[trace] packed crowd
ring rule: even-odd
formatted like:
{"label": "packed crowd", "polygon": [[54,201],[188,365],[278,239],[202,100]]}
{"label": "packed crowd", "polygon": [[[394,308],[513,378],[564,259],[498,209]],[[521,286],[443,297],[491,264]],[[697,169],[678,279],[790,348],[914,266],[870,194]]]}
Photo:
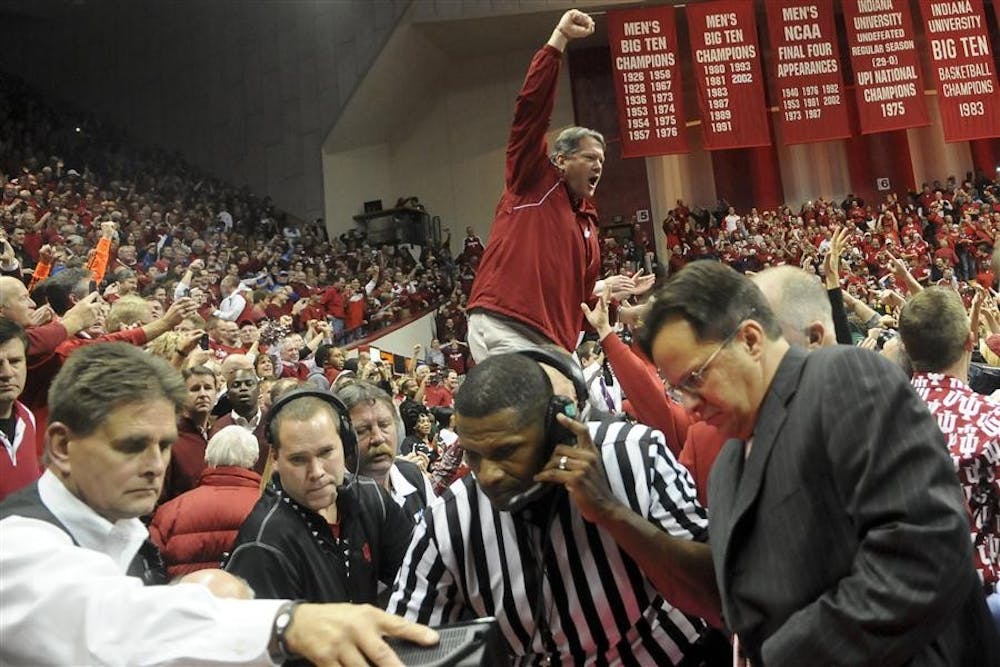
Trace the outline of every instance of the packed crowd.
{"label": "packed crowd", "polygon": [[[871,208],[856,198],[743,216],[723,205],[714,216],[679,205],[664,222],[670,276],[654,290],[649,239],[601,244],[592,199],[603,169],[604,138],[586,127],[561,131],[550,154],[545,136],[565,45],[595,32],[591,17],[571,9],[535,55],[515,108],[504,193],[487,245],[469,229],[454,262],[445,244],[415,257],[394,247],[371,249],[358,236],[327,243],[318,230],[281,223],[267,206],[194,175],[180,162],[101,149],[103,170],[71,153],[77,135],[43,113],[29,125],[10,103],[0,120],[18,175],[5,181],[0,293],[0,570],[4,663],[270,664],[303,658],[318,664],[399,664],[383,635],[432,645],[438,636],[425,628],[484,616],[495,620],[497,662],[689,665],[917,664],[982,665],[1000,662],[1000,407],[970,388],[971,360],[1000,361],[1000,321],[991,258],[1000,183],[950,181]],[[437,337],[399,370],[362,350],[350,359],[343,345],[368,325],[431,305],[433,295],[451,297],[437,311]],[[361,293],[379,305],[351,327],[350,302]],[[257,238],[258,225],[277,225],[278,239]],[[52,146],[84,172],[66,173]]]}
{"label": "packed crowd", "polygon": [[840,263],[842,283],[852,296],[873,305],[895,286],[894,260],[902,260],[920,284],[947,284],[956,288],[971,303],[972,282],[993,289],[997,278],[991,263],[995,239],[1000,230],[1000,183],[968,173],[963,181],[949,176],[945,182],[924,183],[919,192],[909,192],[901,197],[891,192],[874,205],[850,194],[840,203],[819,198],[804,203],[797,211],[786,205],[775,211],[753,209],[740,214],[722,200],[714,210],[692,209],[681,200],[661,223],[668,250],[668,268],[673,274],[692,261],[704,258],[718,259],[741,272],[756,272],[771,266],[794,265],[821,276],[835,228],[848,229]]}
{"label": "packed crowd", "polygon": [[[191,295],[203,319],[214,317],[242,324],[271,325],[273,341],[288,331],[302,333],[318,323],[328,323],[331,342],[349,343],[444,303],[459,309],[475,274],[475,251],[451,257],[449,234],[441,245],[412,248],[388,244],[373,248],[357,229],[330,241],[321,220],[307,225],[278,210],[266,196],[262,200],[245,188],[234,188],[163,151],[136,147],[96,119],[49,102],[15,78],[5,75],[0,93],[0,173],[4,174],[0,221],[14,257],[5,259],[6,275],[27,276],[32,287],[65,268],[96,267],[95,284],[107,301],[132,294],[147,300],[156,314],[169,307],[177,296]],[[106,246],[101,245],[103,223],[115,223]]]}

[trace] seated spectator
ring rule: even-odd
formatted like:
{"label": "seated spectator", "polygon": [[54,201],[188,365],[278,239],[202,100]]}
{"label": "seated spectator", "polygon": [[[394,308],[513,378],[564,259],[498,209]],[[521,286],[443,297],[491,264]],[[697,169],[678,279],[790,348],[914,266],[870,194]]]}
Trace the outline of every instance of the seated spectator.
{"label": "seated spectator", "polygon": [[429,379],[424,391],[424,401],[426,406],[430,408],[437,407],[454,407],[454,393],[458,386],[458,375],[454,370],[438,371]]}
{"label": "seated spectator", "polygon": [[425,363],[431,366],[442,367],[445,365],[445,358],[441,348],[440,342],[438,338],[433,338],[424,358]]}
{"label": "seated spectator", "polygon": [[404,456],[414,455],[425,472],[431,470],[432,466],[438,460],[438,451],[432,431],[433,418],[428,410],[419,415],[411,430],[402,441],[399,448],[399,453]]}
{"label": "seated spectator", "polygon": [[143,299],[136,295],[127,295],[119,298],[113,302],[105,322],[105,328],[108,333],[114,333],[125,330],[139,328],[152,321],[149,304]]}
{"label": "seated spectator", "polygon": [[293,390],[276,399],[269,412],[267,431],[271,442],[276,492],[263,495],[241,528],[225,569],[247,580],[260,598],[292,598],[318,602],[375,602],[378,582],[392,584],[412,531],[412,523],[384,489],[370,479],[347,471],[359,469],[357,443],[346,408],[331,394],[314,390]]}
{"label": "seated spectator", "polygon": [[589,394],[588,399],[591,405],[610,415],[619,415],[622,411],[622,393],[620,385],[616,380],[606,365],[604,352],[599,342],[591,341],[586,341],[577,348],[576,353],[581,363]]}
{"label": "seated spectator", "polygon": [[23,328],[14,321],[0,317],[0,442],[5,450],[0,456],[0,502],[12,493],[34,482],[42,474],[35,448],[36,419],[28,408],[17,400],[24,388],[27,375],[27,358],[28,338]]}
{"label": "seated spectator", "polygon": [[257,442],[253,435],[238,426],[228,426],[219,431],[208,443],[204,455],[205,468],[201,472],[196,487],[159,506],[150,525],[150,537],[160,550],[171,578],[202,569],[218,567],[225,553],[230,551],[238,531],[260,496],[261,476],[252,470],[258,456]]}
{"label": "seated spectator", "polygon": [[440,348],[445,361],[445,365],[458,375],[463,375],[466,373],[469,356],[469,352],[467,344],[458,340],[455,336],[452,336],[447,344]]}

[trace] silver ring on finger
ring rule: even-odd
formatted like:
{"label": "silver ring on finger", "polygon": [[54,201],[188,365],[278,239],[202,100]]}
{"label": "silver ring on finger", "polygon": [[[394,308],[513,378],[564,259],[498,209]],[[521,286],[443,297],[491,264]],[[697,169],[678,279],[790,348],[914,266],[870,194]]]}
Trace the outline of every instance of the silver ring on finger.
{"label": "silver ring on finger", "polygon": [[568,470],[567,464],[568,460],[568,456],[562,455],[559,460],[558,467],[559,470],[564,471]]}

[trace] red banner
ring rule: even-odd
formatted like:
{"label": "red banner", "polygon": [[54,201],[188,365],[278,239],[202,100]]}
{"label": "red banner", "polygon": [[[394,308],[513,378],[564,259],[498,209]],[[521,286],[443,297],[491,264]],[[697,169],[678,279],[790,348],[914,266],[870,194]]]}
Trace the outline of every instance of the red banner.
{"label": "red banner", "polygon": [[921,72],[908,0],[843,0],[842,7],[847,30],[855,82],[855,92],[862,135],[915,127],[929,124]]}
{"label": "red banner", "polygon": [[680,76],[675,11],[672,6],[645,9],[608,12],[607,18],[612,67],[621,131],[623,158],[689,152],[683,106],[683,87]]}
{"label": "red banner", "polygon": [[699,105],[701,113],[705,150],[717,150],[771,145],[761,66],[761,56],[757,38],[753,0],[724,0],[718,2],[690,5],[686,7]]}
{"label": "red banner", "polygon": [[766,5],[771,47],[773,51],[774,75],[783,143],[789,145],[846,138],[851,134],[845,104],[846,100],[840,63],[832,0],[767,0]]}
{"label": "red banner", "polygon": [[932,68],[937,82],[938,101],[945,140],[951,142],[990,138],[1000,136],[1000,102],[998,84],[982,0],[947,1],[921,0],[920,6],[924,21]]}

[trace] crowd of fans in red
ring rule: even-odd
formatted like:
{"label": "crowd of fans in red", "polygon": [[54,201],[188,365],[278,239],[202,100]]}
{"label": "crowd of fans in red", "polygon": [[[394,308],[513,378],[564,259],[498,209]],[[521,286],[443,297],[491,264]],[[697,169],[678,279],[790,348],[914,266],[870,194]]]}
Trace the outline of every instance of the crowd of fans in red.
{"label": "crowd of fans in red", "polygon": [[669,249],[667,261],[671,274],[697,259],[718,259],[745,273],[783,264],[797,265],[812,273],[821,273],[835,227],[844,227],[849,231],[841,263],[843,287],[853,296],[864,300],[874,307],[894,285],[893,258],[903,261],[915,279],[923,284],[949,284],[961,292],[969,304],[972,294],[970,282],[993,288],[997,279],[990,267],[994,241],[1000,230],[1000,183],[968,174],[961,183],[952,176],[944,183],[923,184],[920,191],[908,192],[904,198],[889,192],[880,203],[869,204],[850,194],[840,203],[821,198],[806,203],[797,211],[786,205],[775,211],[759,211],[755,208],[742,215],[721,201],[715,210],[692,209],[680,199],[661,225]]}
{"label": "crowd of fans in red", "polygon": [[[200,172],[177,156],[151,149],[135,149],[121,136],[91,118],[49,104],[17,80],[6,77],[0,93],[0,170],[5,175],[0,220],[18,266],[7,273],[25,276],[33,285],[67,267],[105,268],[95,277],[105,299],[135,294],[168,308],[179,282],[186,282],[203,318],[208,318],[226,296],[219,290],[224,276],[239,277],[240,290],[250,305],[237,323],[273,320],[282,324],[269,336],[272,343],[289,330],[305,332],[312,321],[330,321],[332,342],[350,342],[446,302],[450,313],[461,308],[475,272],[473,254],[452,259],[447,236],[443,245],[415,250],[391,244],[371,247],[362,233],[353,231],[330,241],[322,224],[303,224],[278,210],[267,197],[260,199],[245,188],[235,188]],[[116,223],[106,253],[95,266],[94,250],[99,248],[101,223]]]}
{"label": "crowd of fans in red", "polygon": [[[40,307],[46,302],[46,278],[67,270],[86,268],[106,302],[140,298],[149,308],[132,316],[102,317],[79,335],[91,338],[153,321],[181,297],[190,296],[198,313],[181,318],[177,336],[153,352],[192,352],[203,331],[209,348],[183,363],[222,361],[230,354],[251,352],[261,381],[322,375],[331,384],[346,366],[341,346],[436,307],[436,336],[427,348],[416,346],[406,375],[367,360],[347,361],[346,369],[380,384],[400,401],[405,431],[418,450],[436,461],[444,444],[449,461],[444,477],[453,475],[461,454],[448,434],[448,414],[431,415],[430,408],[448,408],[459,379],[472,363],[466,343],[466,303],[485,243],[468,227],[457,258],[452,258],[449,240],[416,250],[391,244],[373,248],[357,230],[328,241],[324,226],[299,223],[244,188],[235,188],[198,171],[177,156],[150,149],[138,149],[94,119],[52,105],[16,79],[6,77],[0,87],[0,171],[4,174],[0,221],[5,239],[0,247],[0,272],[23,279]],[[886,315],[904,300],[905,281],[952,285],[970,305],[974,283],[990,288],[997,286],[991,263],[995,235],[1000,231],[1000,183],[968,174],[964,181],[935,182],[903,197],[888,193],[880,203],[868,204],[852,194],[839,203],[819,198],[794,211],[791,207],[740,214],[721,200],[713,210],[692,209],[680,199],[661,224],[668,249],[660,273],[674,274],[691,261],[713,258],[746,272],[788,263],[823,275],[836,228],[844,228],[839,266],[840,283],[848,297]],[[658,264],[652,242],[639,225],[633,225],[631,237],[604,237],[602,262],[606,274],[629,273]],[[219,311],[230,294],[241,294],[246,304],[234,318]],[[38,322],[66,312],[54,303],[33,312]],[[856,341],[863,340],[872,321],[854,316]],[[435,438],[439,427],[445,431],[447,444]]]}

